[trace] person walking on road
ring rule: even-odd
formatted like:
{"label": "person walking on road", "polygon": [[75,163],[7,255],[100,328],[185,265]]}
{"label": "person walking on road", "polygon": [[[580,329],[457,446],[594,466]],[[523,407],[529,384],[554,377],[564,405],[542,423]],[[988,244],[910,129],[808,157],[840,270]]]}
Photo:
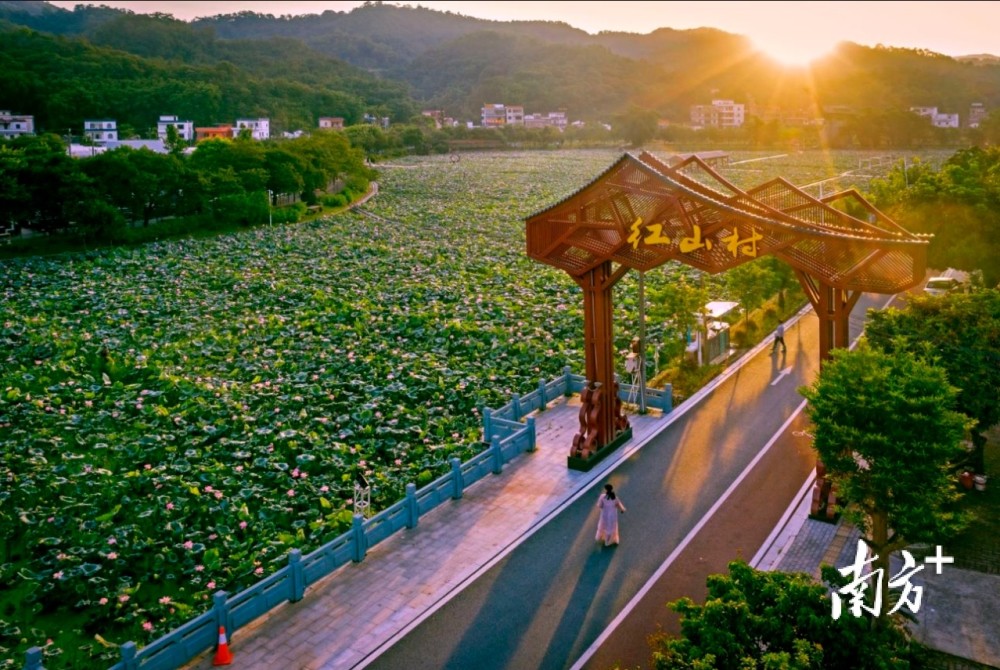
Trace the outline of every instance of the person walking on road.
{"label": "person walking on road", "polygon": [[783,323],[779,323],[775,331],[774,340],[772,348],[772,354],[776,353],[779,343],[784,354],[787,349],[784,340],[784,333],[785,331]]}
{"label": "person walking on road", "polygon": [[605,547],[619,544],[618,514],[626,512],[626,508],[617,497],[611,484],[604,485],[605,492],[600,496],[597,506],[599,510],[599,519],[595,540],[603,542]]}

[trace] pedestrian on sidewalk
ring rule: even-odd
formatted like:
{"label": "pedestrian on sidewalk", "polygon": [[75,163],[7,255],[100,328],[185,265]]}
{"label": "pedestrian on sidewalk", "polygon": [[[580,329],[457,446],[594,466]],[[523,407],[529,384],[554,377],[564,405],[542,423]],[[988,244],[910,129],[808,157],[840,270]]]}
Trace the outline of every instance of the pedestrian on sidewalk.
{"label": "pedestrian on sidewalk", "polygon": [[783,323],[779,323],[775,331],[774,340],[772,348],[772,354],[776,353],[779,343],[784,354],[787,349],[784,340],[784,333],[785,331]]}
{"label": "pedestrian on sidewalk", "polygon": [[597,506],[599,510],[599,518],[596,536],[596,541],[603,541],[605,546],[611,546],[619,544],[618,514],[625,513],[626,509],[622,502],[618,499],[611,483],[604,485],[605,492],[600,496]]}

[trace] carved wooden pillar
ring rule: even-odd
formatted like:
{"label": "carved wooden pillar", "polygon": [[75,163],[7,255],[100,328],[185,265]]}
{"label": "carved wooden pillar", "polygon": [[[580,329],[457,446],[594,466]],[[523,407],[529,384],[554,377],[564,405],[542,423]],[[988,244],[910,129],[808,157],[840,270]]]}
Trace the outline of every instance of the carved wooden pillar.
{"label": "carved wooden pillar", "polygon": [[[820,366],[830,358],[831,351],[835,348],[848,347],[850,343],[849,322],[850,315],[861,294],[860,290],[853,292],[830,285],[800,271],[796,271],[797,276],[819,319],[819,344]],[[821,462],[817,461],[816,471],[817,475],[813,493],[810,514],[816,516],[824,513],[827,519],[833,519],[832,508],[836,499],[831,500],[831,486],[825,475],[825,468]]]}
{"label": "carved wooden pillar", "polygon": [[624,275],[623,271],[613,272],[611,261],[606,261],[583,275],[574,278],[583,290],[586,376],[588,387],[581,395],[580,432],[574,437],[570,455],[580,458],[589,458],[599,449],[612,441],[618,433],[628,427],[628,422],[621,410],[621,404],[617,398],[617,384],[614,377],[613,307],[612,294],[614,284]]}

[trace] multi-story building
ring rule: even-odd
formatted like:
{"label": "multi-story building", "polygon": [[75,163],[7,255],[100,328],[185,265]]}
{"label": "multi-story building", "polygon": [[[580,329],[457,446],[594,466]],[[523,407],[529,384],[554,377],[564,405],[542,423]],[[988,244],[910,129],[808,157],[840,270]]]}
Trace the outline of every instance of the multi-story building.
{"label": "multi-story building", "polygon": [[481,111],[482,127],[502,127],[506,122],[506,115],[505,106],[501,104],[484,103]]}
{"label": "multi-story building", "polygon": [[269,122],[268,118],[251,119],[247,118],[245,119],[237,119],[235,125],[232,130],[232,137],[236,138],[245,129],[249,129],[253,139],[258,140],[266,140],[270,138]]}
{"label": "multi-story building", "polygon": [[983,103],[972,103],[970,107],[967,125],[971,128],[978,128],[981,123],[987,117],[988,113]]}
{"label": "multi-story building", "polygon": [[31,115],[16,115],[6,110],[0,110],[0,138],[9,138],[24,135],[30,135],[34,134],[34,117]]}
{"label": "multi-story building", "polygon": [[712,101],[711,105],[693,105],[690,110],[691,123],[695,126],[729,128],[741,127],[745,120],[745,105],[734,101],[717,99]]}
{"label": "multi-story building", "polygon": [[919,115],[930,118],[932,125],[941,128],[959,128],[959,114],[947,114],[939,113],[937,107],[923,107],[917,106],[908,108],[910,111]]}
{"label": "multi-story building", "polygon": [[108,141],[118,141],[118,135],[117,124],[116,120],[106,119],[93,119],[84,121],[84,136],[96,144],[101,144]]}
{"label": "multi-story building", "polygon": [[166,141],[168,134],[168,128],[172,126],[177,130],[178,137],[188,142],[192,141],[195,137],[193,121],[181,121],[177,116],[167,115],[160,115],[157,125],[157,135],[159,139]]}
{"label": "multi-story building", "polygon": [[320,117],[318,121],[318,127],[322,129],[343,130],[344,126],[344,119],[341,117]]}
{"label": "multi-story building", "polygon": [[524,110],[523,106],[511,105],[513,106],[505,106],[504,110],[505,112],[505,121],[506,125],[524,125]]}

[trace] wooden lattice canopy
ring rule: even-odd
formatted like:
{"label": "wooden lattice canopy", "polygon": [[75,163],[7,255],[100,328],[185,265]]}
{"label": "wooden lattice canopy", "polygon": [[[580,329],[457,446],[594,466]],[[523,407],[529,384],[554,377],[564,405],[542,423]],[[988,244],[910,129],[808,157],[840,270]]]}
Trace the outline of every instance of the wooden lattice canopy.
{"label": "wooden lattice canopy", "polygon": [[[824,284],[841,289],[893,294],[918,284],[924,276],[928,238],[905,231],[852,190],[817,199],[779,177],[745,192],[726,180],[695,155],[672,167],[647,152],[637,157],[627,153],[587,185],[565,199],[527,219],[527,255],[580,277],[608,260],[620,268],[647,271],[673,259],[714,274],[770,253]],[[834,201],[849,199],[869,216],[863,221],[831,206]]]}
{"label": "wooden lattice canopy", "polygon": [[726,180],[696,155],[674,158],[667,163],[644,151],[639,157],[627,153],[591,182],[568,197],[526,219],[527,255],[568,272],[584,291],[586,374],[592,386],[584,393],[580,433],[575,437],[570,459],[590,459],[629,427],[616,401],[613,352],[611,295],[614,284],[631,269],[648,271],[672,259],[715,274],[770,253],[793,267],[821,322],[819,350],[822,361],[833,347],[847,345],[849,312],[862,292],[894,294],[920,283],[925,273],[929,236],[911,234],[876,209],[854,189],[816,199],[780,177],[745,191]]}

